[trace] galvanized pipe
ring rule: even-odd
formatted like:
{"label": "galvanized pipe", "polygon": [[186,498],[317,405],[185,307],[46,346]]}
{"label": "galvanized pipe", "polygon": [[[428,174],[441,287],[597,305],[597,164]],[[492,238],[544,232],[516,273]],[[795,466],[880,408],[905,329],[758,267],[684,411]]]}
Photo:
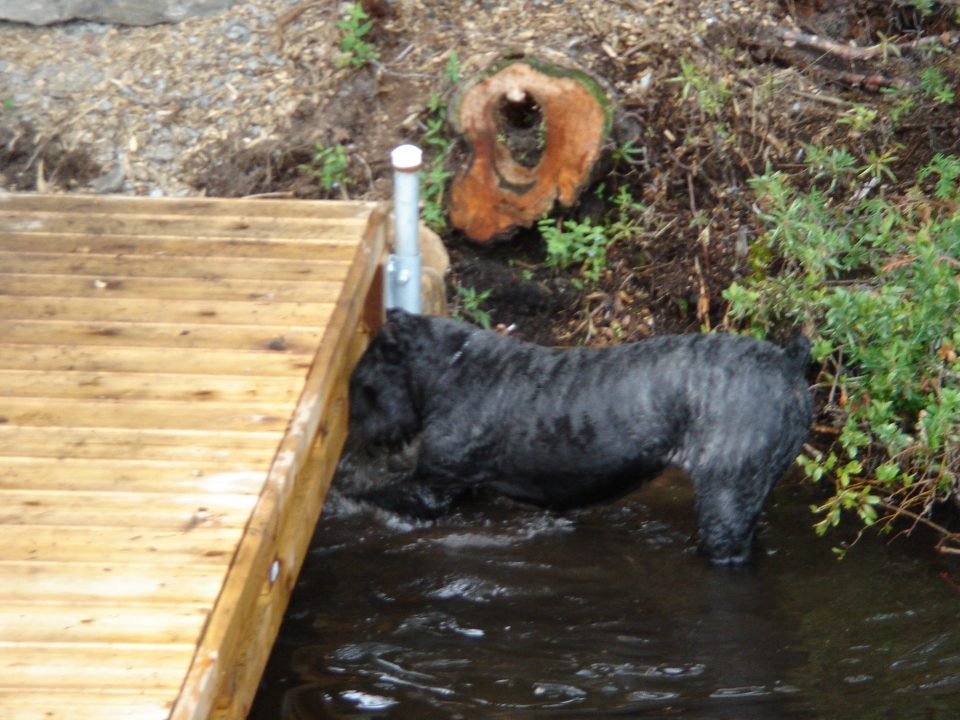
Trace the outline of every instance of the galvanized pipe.
{"label": "galvanized pipe", "polygon": [[394,252],[389,255],[387,262],[385,302],[387,308],[400,308],[413,313],[421,313],[421,258],[419,248],[419,173],[422,162],[422,150],[415,145],[405,144],[397,147],[390,153],[394,172],[394,195],[395,241]]}

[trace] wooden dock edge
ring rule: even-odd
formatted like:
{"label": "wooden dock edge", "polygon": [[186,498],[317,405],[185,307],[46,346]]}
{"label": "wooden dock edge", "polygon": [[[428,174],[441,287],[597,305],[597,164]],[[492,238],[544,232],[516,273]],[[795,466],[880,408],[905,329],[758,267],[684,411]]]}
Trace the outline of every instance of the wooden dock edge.
{"label": "wooden dock edge", "polygon": [[280,626],[346,438],[349,373],[382,319],[382,270],[388,222],[388,208],[382,204],[372,209],[363,238],[308,376],[292,420],[281,443],[208,622],[171,715],[171,720],[202,720],[208,718],[246,718]]}

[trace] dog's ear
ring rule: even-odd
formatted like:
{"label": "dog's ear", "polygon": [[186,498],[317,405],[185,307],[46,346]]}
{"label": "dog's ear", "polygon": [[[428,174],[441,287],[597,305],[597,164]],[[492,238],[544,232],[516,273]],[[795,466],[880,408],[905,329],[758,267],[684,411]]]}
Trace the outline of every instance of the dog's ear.
{"label": "dog's ear", "polygon": [[387,308],[385,312],[386,320],[387,324],[391,322],[397,323],[402,322],[403,318],[409,314],[404,309],[397,307]]}
{"label": "dog's ear", "polygon": [[379,348],[385,361],[393,363],[399,363],[403,356],[404,340],[405,331],[404,327],[407,313],[402,310],[391,308],[386,311],[386,319],[379,331]]}
{"label": "dog's ear", "polygon": [[385,323],[400,328],[407,329],[415,327],[420,316],[409,312],[400,308],[390,308],[386,310],[386,318]]}

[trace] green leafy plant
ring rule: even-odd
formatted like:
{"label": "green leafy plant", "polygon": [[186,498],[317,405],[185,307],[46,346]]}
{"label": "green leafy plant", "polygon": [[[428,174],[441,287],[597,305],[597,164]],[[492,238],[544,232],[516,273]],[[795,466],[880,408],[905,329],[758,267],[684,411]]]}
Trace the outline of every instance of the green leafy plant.
{"label": "green leafy plant", "polygon": [[644,220],[649,208],[634,198],[626,185],[620,187],[618,192],[609,200],[613,207],[606,217],[606,234],[608,240],[607,246],[615,242],[632,238],[641,228],[644,224]]}
{"label": "green leafy plant", "polygon": [[444,75],[447,81],[454,85],[460,82],[461,76],[461,69],[459,56],[456,51],[452,51],[450,56],[447,61],[445,68]]}
{"label": "green leafy plant", "polygon": [[897,57],[901,57],[902,53],[896,42],[895,38],[884,34],[883,32],[877,31],[878,45],[881,51],[882,62],[887,62],[891,54]]}
{"label": "green leafy plant", "polygon": [[423,135],[423,142],[425,146],[425,166],[422,177],[422,194],[423,202],[422,217],[429,227],[439,232],[446,227],[445,193],[452,173],[447,167],[447,161],[453,146],[452,142],[445,133],[446,104],[437,93],[432,93],[427,104],[426,130]]}
{"label": "green leafy plant", "polygon": [[365,39],[373,27],[373,22],[359,3],[351,3],[346,10],[346,17],[336,22],[336,26],[340,32],[340,47],[342,54],[338,61],[338,67],[344,67],[349,66],[355,69],[359,69],[365,65],[378,59],[379,54],[375,47]]}
{"label": "green leafy plant", "polygon": [[955,98],[955,92],[942,72],[936,67],[927,67],[920,74],[920,84],[924,93],[936,102],[940,104],[950,104],[954,102]]}
{"label": "green leafy plant", "polygon": [[847,187],[852,180],[856,170],[857,159],[849,152],[845,146],[838,148],[834,147],[822,148],[812,145],[805,145],[806,163],[808,171],[814,180],[825,178],[831,180],[827,192],[832,193],[841,182],[843,187]]}
{"label": "green leafy plant", "polygon": [[899,159],[892,151],[888,150],[878,153],[872,149],[868,151],[865,165],[861,167],[858,176],[861,177],[871,177],[878,180],[885,176],[892,182],[896,182],[896,178],[890,166]]}
{"label": "green leafy plant", "polygon": [[606,251],[609,244],[606,228],[601,225],[593,225],[588,219],[581,222],[570,220],[561,221],[545,218],[538,222],[538,229],[546,244],[546,265],[559,269],[566,269],[575,265],[580,267],[581,277],[589,282],[597,282],[606,263]]}
{"label": "green leafy plant", "polygon": [[906,116],[909,116],[916,107],[917,103],[915,96],[912,94],[906,94],[899,98],[890,110],[890,117],[891,123],[895,126],[900,125],[901,119]]}
{"label": "green leafy plant", "polygon": [[[833,481],[833,495],[815,509],[822,516],[816,528],[822,532],[838,524],[845,513],[854,512],[866,526],[901,516],[930,523],[929,509],[939,501],[960,498],[960,317],[960,221],[959,158],[941,155],[917,173],[916,185],[901,198],[851,196],[840,201],[821,190],[821,183],[836,183],[822,160],[830,151],[817,151],[819,178],[815,186],[802,191],[783,173],[771,172],[751,180],[765,233],[752,250],[761,258],[776,258],[782,269],[776,276],[761,272],[725,290],[731,320],[760,335],[784,319],[814,329],[814,358],[823,365],[821,378],[826,396],[826,410],[839,430],[831,449],[801,458],[802,467],[812,481]],[[925,183],[936,177],[934,201],[924,193]],[[849,178],[849,162],[844,159],[838,171]],[[885,171],[868,173],[882,179]],[[957,538],[944,531],[944,541]]]}
{"label": "green leafy plant", "polygon": [[488,299],[491,293],[490,289],[478,292],[475,288],[458,285],[456,289],[459,303],[459,309],[457,316],[478,325],[487,330],[491,329],[491,318],[489,313],[481,308],[482,303]]}
{"label": "green leafy plant", "polygon": [[15,108],[13,97],[8,96],[3,98],[2,103],[0,106],[4,112],[12,112]]}
{"label": "green leafy plant", "polygon": [[858,103],[836,120],[837,124],[844,125],[848,125],[853,132],[859,134],[865,133],[873,128],[876,122],[879,113],[877,109]]}
{"label": "green leafy plant", "polygon": [[322,189],[328,193],[335,191],[345,192],[348,185],[348,172],[350,164],[350,160],[346,150],[342,144],[338,143],[333,146],[326,146],[321,143],[317,143],[315,149],[315,155],[310,165],[302,166],[303,170],[316,176]]}
{"label": "green leafy plant", "polygon": [[948,156],[941,153],[936,153],[928,165],[920,169],[918,173],[918,180],[922,182],[933,175],[938,177],[933,196],[942,201],[947,201],[954,197],[960,175],[960,159],[953,156]]}
{"label": "green leafy plant", "polygon": [[611,153],[611,158],[615,163],[620,164],[626,163],[629,164],[636,162],[643,154],[645,150],[642,146],[638,146],[633,141],[629,140],[623,144],[614,149]]}
{"label": "green leafy plant", "polygon": [[681,75],[669,79],[669,81],[682,84],[681,97],[685,100],[693,95],[701,112],[708,115],[719,116],[733,93],[729,83],[725,78],[716,79],[705,69],[695,62],[680,58]]}

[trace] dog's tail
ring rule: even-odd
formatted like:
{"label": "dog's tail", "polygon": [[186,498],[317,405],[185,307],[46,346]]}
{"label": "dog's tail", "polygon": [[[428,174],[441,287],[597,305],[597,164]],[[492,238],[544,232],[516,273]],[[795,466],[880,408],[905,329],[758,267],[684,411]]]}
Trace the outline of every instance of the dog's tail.
{"label": "dog's tail", "polygon": [[809,363],[811,343],[808,337],[800,333],[798,333],[782,350],[784,358],[789,368],[801,373]]}

